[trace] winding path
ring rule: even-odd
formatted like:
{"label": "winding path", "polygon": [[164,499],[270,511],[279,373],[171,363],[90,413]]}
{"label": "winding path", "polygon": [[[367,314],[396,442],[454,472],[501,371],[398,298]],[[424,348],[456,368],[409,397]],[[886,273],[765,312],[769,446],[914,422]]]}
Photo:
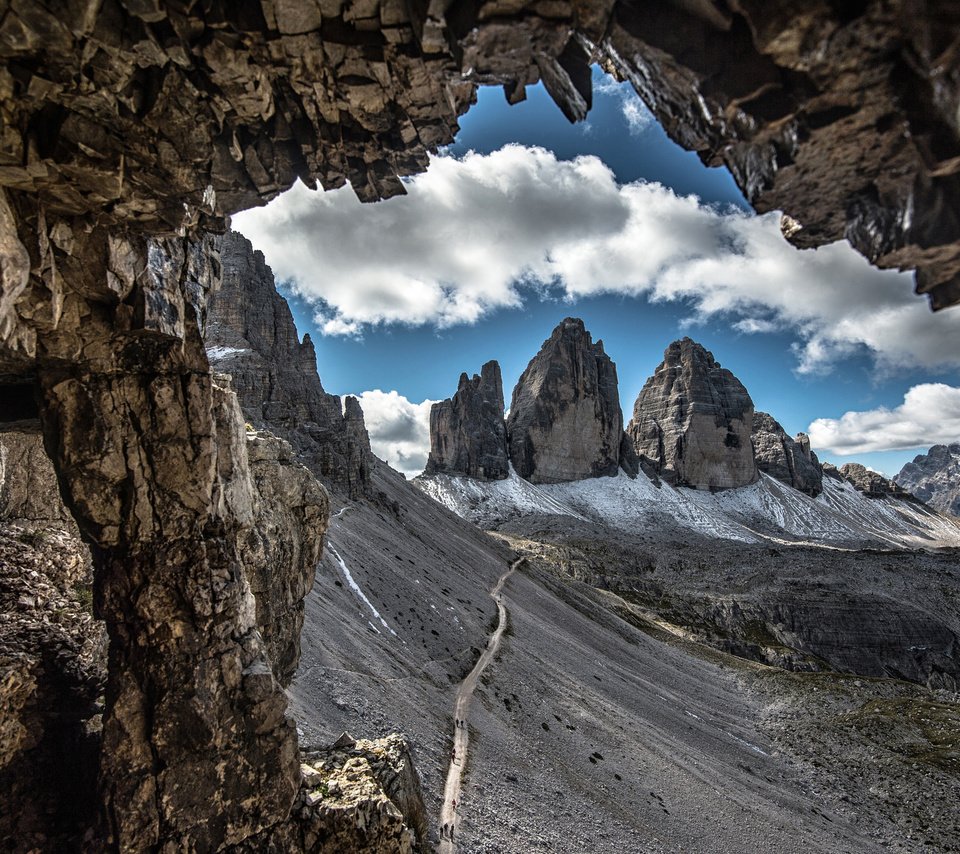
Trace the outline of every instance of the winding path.
{"label": "winding path", "polygon": [[501,599],[501,591],[508,578],[526,558],[519,558],[510,564],[509,569],[500,577],[490,593],[496,602],[499,615],[498,625],[488,640],[487,646],[470,672],[461,683],[457,691],[455,702],[455,720],[464,721],[464,726],[455,727],[453,748],[455,755],[449,766],[444,793],[444,800],[440,819],[441,827],[447,825],[454,829],[453,839],[442,837],[439,848],[440,854],[453,854],[457,851],[456,838],[459,822],[454,804],[459,801],[461,792],[461,780],[467,757],[469,740],[468,716],[472,697],[481,675],[498,651],[501,639],[507,624],[507,610]]}

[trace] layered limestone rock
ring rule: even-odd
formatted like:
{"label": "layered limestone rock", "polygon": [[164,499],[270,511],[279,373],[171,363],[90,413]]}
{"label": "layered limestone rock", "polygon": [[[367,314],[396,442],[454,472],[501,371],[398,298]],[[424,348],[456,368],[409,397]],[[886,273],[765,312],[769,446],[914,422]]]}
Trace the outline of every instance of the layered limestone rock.
{"label": "layered limestone rock", "polygon": [[849,463],[839,467],[839,474],[859,491],[872,498],[898,497],[903,498],[914,498],[907,490],[877,472],[873,471],[858,463]]}
{"label": "layered limestone rock", "polygon": [[256,618],[275,674],[283,686],[288,685],[296,670],[300,655],[300,635],[304,619],[304,599],[312,586],[329,514],[329,501],[325,491],[310,472],[296,461],[294,451],[287,442],[268,433],[247,432],[246,447],[253,493],[253,521],[244,538],[242,551],[247,578],[256,601]]}
{"label": "layered limestone rock", "polygon": [[[61,491],[85,539],[93,545],[96,613],[107,622],[110,649],[100,768],[104,823],[100,836],[105,846],[134,851],[160,847],[212,850],[235,843],[286,819],[299,784],[296,731],[286,714],[286,697],[271,669],[256,621],[255,601],[243,569],[242,543],[254,519],[246,499],[244,421],[235,397],[214,387],[196,319],[204,313],[205,296],[216,283],[200,259],[216,252],[216,242],[173,238],[154,242],[132,239],[103,242],[113,251],[115,278],[89,279],[90,295],[71,289],[64,297],[62,322],[43,338],[37,373],[45,445],[58,472]],[[130,303],[118,299],[108,286],[128,275]]]}
{"label": "layered limestone rock", "polygon": [[927,453],[916,456],[912,462],[908,462],[893,479],[894,483],[910,492],[916,497],[935,509],[955,515],[960,515],[960,443],[953,443],[949,445],[934,445]]}
{"label": "layered limestone rock", "polygon": [[767,413],[755,412],[753,420],[752,441],[756,463],[759,470],[813,497],[821,494],[823,474],[816,454],[811,450],[809,436],[799,432],[795,438],[789,437],[779,423]]}
{"label": "layered limestone rock", "polygon": [[751,439],[754,411],[753,403],[746,389],[729,370],[722,368],[710,352],[688,337],[671,344],[665,352],[663,361],[642,388],[626,431],[639,458],[648,462],[665,481],[675,485],[714,490],[740,487],[756,482],[758,475]]}
{"label": "layered limestone rock", "polygon": [[7,523],[24,522],[38,524],[48,523],[59,529],[66,529],[78,536],[73,519],[61,500],[55,470],[44,449],[39,422],[34,420],[0,423],[0,522]]}
{"label": "layered limestone rock", "polygon": [[604,352],[602,340],[594,344],[581,319],[567,318],[559,324],[522,374],[514,390],[506,426],[510,461],[520,476],[536,483],[555,483],[617,474],[623,430],[615,363]]}
{"label": "layered limestone rock", "polygon": [[246,417],[255,427],[264,427],[288,440],[296,449],[299,460],[332,487],[356,499],[369,487],[370,447],[359,402],[348,397],[345,407],[338,396],[326,393],[318,376],[314,345],[307,334],[301,343],[287,301],[277,292],[274,277],[263,256],[241,235],[230,231],[223,236],[220,254],[222,286],[209,302],[205,338],[208,357],[215,369],[228,373]]}
{"label": "layered limestone rock", "polygon": [[485,480],[507,478],[509,466],[502,380],[499,364],[493,360],[483,365],[480,374],[469,378],[466,373],[461,374],[457,391],[454,396],[434,404],[430,413],[430,434],[431,448],[424,474],[459,474]]}
{"label": "layered limestone rock", "polygon": [[782,210],[781,228],[787,239],[802,249],[845,238],[874,264],[884,267],[917,266],[917,292],[927,293],[934,309],[960,301],[960,203],[956,194],[960,91],[957,59],[952,48],[960,17],[954,6],[879,2],[795,4],[781,1],[690,2],[675,0],[654,5],[618,2],[601,44],[609,57],[606,66],[632,83],[674,142],[697,152],[707,165],[725,165],[757,212]]}

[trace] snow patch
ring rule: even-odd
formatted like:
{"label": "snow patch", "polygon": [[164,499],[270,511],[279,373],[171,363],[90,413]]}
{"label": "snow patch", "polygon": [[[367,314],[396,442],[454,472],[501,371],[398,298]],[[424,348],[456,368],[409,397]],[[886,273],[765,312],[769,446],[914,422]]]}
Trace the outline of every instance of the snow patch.
{"label": "snow patch", "polygon": [[635,533],[672,524],[712,537],[743,542],[808,543],[837,548],[960,546],[960,522],[919,504],[894,498],[871,499],[858,492],[851,484],[824,477],[824,492],[815,499],[762,473],[756,484],[715,493],[654,483],[644,475],[632,479],[621,470],[618,475],[558,484],[533,484],[519,477],[511,466],[507,479],[487,482],[464,477],[440,475],[415,479],[420,489],[457,514],[483,527],[495,527],[517,517],[540,514],[565,516]]}
{"label": "snow patch", "polygon": [[[346,581],[348,585],[365,604],[373,615],[392,635],[397,636],[397,633],[387,624],[371,601],[369,600],[355,580],[345,562],[332,544],[328,539],[327,547],[339,565]],[[379,634],[380,633],[372,623],[370,623],[371,627]]]}
{"label": "snow patch", "polygon": [[249,353],[253,351],[248,348],[240,348],[221,346],[217,346],[206,349],[208,358],[211,362],[220,361],[238,354]]}

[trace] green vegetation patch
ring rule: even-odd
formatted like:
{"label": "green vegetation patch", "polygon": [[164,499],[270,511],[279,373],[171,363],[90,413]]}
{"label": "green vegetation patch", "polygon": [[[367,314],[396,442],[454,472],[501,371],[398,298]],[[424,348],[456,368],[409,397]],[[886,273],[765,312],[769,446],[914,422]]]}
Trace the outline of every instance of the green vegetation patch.
{"label": "green vegetation patch", "polygon": [[915,698],[871,699],[858,709],[843,716],[841,720],[851,725],[868,739],[914,760],[926,763],[960,778],[960,705]]}

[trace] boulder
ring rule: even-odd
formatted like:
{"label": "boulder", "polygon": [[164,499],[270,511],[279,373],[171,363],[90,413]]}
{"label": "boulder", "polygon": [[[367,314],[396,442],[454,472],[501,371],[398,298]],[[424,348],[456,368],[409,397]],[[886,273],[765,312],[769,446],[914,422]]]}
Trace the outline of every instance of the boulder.
{"label": "boulder", "polygon": [[466,373],[461,374],[457,392],[453,397],[433,404],[430,415],[430,433],[431,449],[425,472],[429,475],[441,473],[459,474],[485,480],[503,479],[507,477],[509,468],[501,372],[497,361],[490,361],[483,365],[480,375],[469,378]]}
{"label": "boulder", "polygon": [[755,412],[753,423],[752,439],[756,463],[759,470],[813,497],[821,494],[823,474],[816,454],[811,450],[809,436],[799,432],[795,438],[791,438],[777,421],[767,413]]}
{"label": "boulder", "polygon": [[639,458],[649,462],[660,477],[670,484],[712,490],[741,487],[757,481],[758,473],[751,442],[754,408],[747,390],[729,370],[723,369],[710,352],[688,337],[671,344],[665,352],[663,361],[645,384],[637,399],[627,431]]}
{"label": "boulder", "polygon": [[604,351],[602,341],[593,342],[581,319],[567,318],[559,324],[522,374],[514,390],[507,425],[509,459],[519,475],[535,483],[555,483],[617,474],[619,468],[622,422],[616,367]]}

